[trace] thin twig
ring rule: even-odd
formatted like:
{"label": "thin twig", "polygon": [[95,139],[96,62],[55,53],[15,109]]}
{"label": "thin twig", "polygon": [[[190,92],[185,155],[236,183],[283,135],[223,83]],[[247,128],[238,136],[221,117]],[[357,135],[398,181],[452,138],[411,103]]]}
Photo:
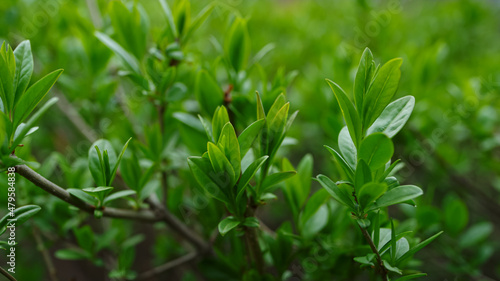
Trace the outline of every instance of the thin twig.
{"label": "thin twig", "polygon": [[[40,188],[70,204],[82,210],[92,213],[95,211],[95,207],[80,200],[73,196],[67,191],[61,187],[53,183],[42,176],[25,165],[18,165],[16,168],[16,172]],[[110,217],[128,219],[150,222],[156,222],[161,220],[161,217],[159,217],[149,210],[143,210],[137,211],[107,207],[103,211],[103,216]]]}
{"label": "thin twig", "polygon": [[198,253],[196,252],[192,252],[190,253],[159,266],[142,273],[138,276],[138,280],[147,280],[159,275],[172,269],[195,260],[198,255]]}
{"label": "thin twig", "polygon": [[377,261],[377,265],[376,267],[378,272],[381,276],[384,281],[388,280],[387,274],[387,270],[384,265],[382,259],[378,250],[366,229],[358,225],[361,230],[363,235],[367,241],[372,251],[376,256]]}
{"label": "thin twig", "polygon": [[37,249],[41,252],[48,271],[50,278],[50,280],[54,281],[58,281],[58,280],[55,267],[53,263],[50,255],[45,246],[40,234],[40,230],[37,225],[33,224],[32,225],[32,230],[35,241],[37,245]]}
{"label": "thin twig", "polygon": [[0,267],[0,273],[8,279],[8,280],[13,281],[17,281],[14,277],[7,272],[4,268]]}

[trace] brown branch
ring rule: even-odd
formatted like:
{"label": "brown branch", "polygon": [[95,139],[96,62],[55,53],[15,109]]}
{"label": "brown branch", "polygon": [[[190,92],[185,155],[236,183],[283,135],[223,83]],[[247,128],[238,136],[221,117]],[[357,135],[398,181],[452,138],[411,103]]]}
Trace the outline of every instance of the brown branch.
{"label": "brown branch", "polygon": [[0,267],[0,271],[1,275],[5,276],[8,280],[13,281],[17,281],[14,277],[7,272],[4,268]]}
{"label": "brown branch", "polygon": [[376,256],[377,261],[377,265],[376,267],[377,271],[381,276],[384,281],[388,280],[388,278],[387,274],[388,274],[387,270],[384,265],[382,259],[378,250],[366,229],[358,225],[363,235],[367,241],[372,251]]}
{"label": "brown branch", "polygon": [[196,259],[196,258],[198,254],[197,252],[192,252],[190,253],[159,266],[149,270],[140,274],[139,275],[137,279],[140,280],[148,280],[152,278],[170,270],[174,268],[190,262]]}
{"label": "brown branch", "polygon": [[[90,213],[94,213],[95,206],[90,205],[71,195],[68,191],[46,179],[42,176],[25,165],[18,165],[16,168],[16,172],[34,184],[47,192],[80,209]],[[148,210],[143,210],[137,211],[107,207],[103,211],[103,215],[107,217],[119,218],[150,222],[158,222],[161,218],[156,216],[154,213]]]}

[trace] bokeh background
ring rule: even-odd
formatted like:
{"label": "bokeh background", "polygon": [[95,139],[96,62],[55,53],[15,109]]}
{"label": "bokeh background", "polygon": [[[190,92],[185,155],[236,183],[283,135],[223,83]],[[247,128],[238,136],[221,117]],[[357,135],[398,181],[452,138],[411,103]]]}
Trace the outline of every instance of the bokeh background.
{"label": "bokeh background", "polygon": [[[426,194],[418,201],[418,208],[400,207],[391,210],[393,216],[403,219],[424,238],[441,229],[446,230],[443,235],[420,254],[421,268],[431,276],[428,280],[500,280],[499,224],[500,216],[500,2],[492,0],[426,1],[334,1],[266,0],[260,1],[222,0],[184,51],[190,54],[190,63],[186,69],[195,72],[199,64],[211,64],[221,53],[218,47],[228,29],[231,16],[240,15],[247,18],[253,55],[270,42],[274,48],[259,62],[272,82],[283,86],[293,110],[301,110],[289,134],[289,145],[280,152],[296,164],[308,152],[314,157],[314,174],[336,175],[337,168],[323,148],[324,143],[335,147],[343,121],[339,108],[324,79],[331,78],[351,93],[356,68],[363,49],[369,46],[379,64],[397,56],[403,58],[402,79],[396,96],[413,95],[416,99],[415,110],[407,125],[395,139],[396,155],[407,165],[398,172],[399,181],[420,185]],[[95,134],[121,144],[135,131],[148,125],[148,109],[143,107],[140,96],[131,94],[134,90],[118,76],[118,62],[109,50],[93,36],[94,23],[106,32],[109,21],[106,14],[108,1],[58,0],[2,0],[0,4],[0,38],[15,46],[24,39],[30,39],[35,59],[35,77],[39,78],[55,68],[66,69],[51,94],[65,98],[41,122],[39,132],[32,136],[23,154],[42,164],[39,172],[57,182],[75,186],[91,186],[85,160],[90,143],[84,134]],[[25,182],[18,195],[27,203],[36,203],[49,210],[38,215],[32,224],[17,229],[20,245],[18,260],[19,280],[43,280],[47,273],[36,237],[41,238],[50,256],[72,240],[71,229],[82,222],[83,218],[69,216],[60,202]],[[172,239],[155,237],[153,226],[140,225],[155,244],[145,244],[137,251],[135,269],[146,269],[149,264],[158,264],[178,252]],[[166,22],[157,1],[140,0],[141,4],[150,21],[147,38],[148,47],[158,42]],[[104,270],[88,262],[54,260],[55,265],[68,276],[79,276],[80,280],[97,280],[92,273]],[[282,199],[261,210],[260,215],[272,229],[289,217],[289,211]],[[180,185],[182,177],[189,174],[184,157],[199,154],[195,146],[173,140],[178,167],[183,171],[173,185]],[[186,80],[187,91],[171,110],[195,113],[192,78]],[[82,133],[68,118],[66,101],[93,131]],[[111,223],[126,236],[134,228],[119,221]],[[191,10],[199,12],[209,1],[192,1]],[[304,273],[314,277],[315,268],[304,266]],[[131,120],[123,112],[123,107],[132,112],[136,120]],[[177,130],[178,122],[172,118],[172,135]],[[256,86],[249,90],[250,94],[260,89]],[[0,199],[4,207],[6,195]],[[312,189],[320,189],[315,182]]]}

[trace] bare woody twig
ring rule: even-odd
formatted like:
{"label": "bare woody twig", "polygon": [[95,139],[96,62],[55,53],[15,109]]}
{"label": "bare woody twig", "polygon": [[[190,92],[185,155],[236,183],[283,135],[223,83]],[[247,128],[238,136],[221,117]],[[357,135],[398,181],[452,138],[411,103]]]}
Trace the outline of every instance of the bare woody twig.
{"label": "bare woody twig", "polygon": [[164,264],[147,271],[142,273],[138,276],[138,280],[148,280],[158,275],[168,271],[174,268],[190,262],[194,260],[197,256],[198,252],[192,252],[190,253],[185,255],[174,260],[168,262]]}
{"label": "bare woody twig", "polygon": [[384,265],[382,259],[378,250],[366,229],[360,226],[359,227],[363,235],[367,241],[371,249],[376,256],[377,264],[376,268],[378,272],[381,276],[384,281],[388,280],[387,274],[388,274],[387,270]]}
{"label": "bare woody twig", "polygon": [[[200,236],[195,232],[188,228],[185,224],[172,214],[162,207],[160,203],[150,199],[149,202],[154,211],[148,210],[140,210],[138,211],[114,208],[108,207],[103,210],[103,216],[116,218],[129,219],[144,222],[156,222],[163,221],[170,227],[197,248],[201,252],[206,252],[211,246]],[[16,168],[16,172],[30,181],[37,186],[51,194],[82,210],[92,213],[94,213],[95,207],[80,200],[73,196],[66,190],[48,180],[25,165],[18,165]]]}
{"label": "bare woody twig", "polygon": [[50,280],[54,281],[58,281],[59,280],[57,277],[56,270],[51,258],[50,254],[47,250],[40,234],[40,230],[37,225],[33,224],[32,225],[32,230],[35,241],[37,245],[37,249],[41,252],[48,271],[49,272]]}
{"label": "bare woody twig", "polygon": [[17,280],[4,269],[5,268],[0,267],[0,274],[6,277],[8,281],[9,280],[11,281],[15,281]]}

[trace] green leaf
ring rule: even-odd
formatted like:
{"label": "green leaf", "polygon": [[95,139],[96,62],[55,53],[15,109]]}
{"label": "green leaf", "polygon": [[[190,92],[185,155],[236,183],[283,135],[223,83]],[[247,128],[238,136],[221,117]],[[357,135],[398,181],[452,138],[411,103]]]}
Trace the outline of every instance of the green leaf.
{"label": "green leaf", "polygon": [[492,233],[494,229],[492,223],[488,222],[480,222],[466,230],[464,234],[460,237],[459,242],[459,246],[462,248],[466,248],[470,247],[475,246],[481,242],[486,240]]}
{"label": "green leaf", "polygon": [[241,222],[234,217],[233,216],[229,216],[223,220],[218,224],[218,229],[220,233],[222,236],[226,235],[229,231],[237,227]]}
{"label": "green leaf", "polygon": [[391,158],[394,152],[394,148],[392,142],[385,134],[379,133],[375,133],[370,135],[363,140],[360,146],[358,153],[358,159],[363,159],[373,172],[374,171],[384,166]]}
{"label": "green leaf", "polygon": [[354,99],[356,106],[357,112],[362,112],[363,104],[363,100],[368,90],[371,80],[374,69],[372,69],[373,56],[369,48],[365,48],[360,61],[357,71],[354,84]]}
{"label": "green leaf", "polygon": [[436,234],[425,240],[414,247],[407,252],[398,259],[397,258],[396,264],[398,264],[405,260],[406,259],[412,256],[430,243],[443,233],[443,231],[441,231]]}
{"label": "green leaf", "polygon": [[14,104],[14,108],[20,98],[24,93],[28,86],[33,72],[33,59],[30,42],[29,40],[25,40],[18,45],[14,51],[14,53],[16,64],[16,70],[14,80],[15,97]]}
{"label": "green leaf", "polygon": [[468,222],[469,216],[467,207],[463,201],[458,198],[450,197],[445,198],[444,211],[444,222],[447,232],[455,235],[460,233],[466,226]]}
{"label": "green leaf", "polygon": [[265,119],[261,119],[256,121],[251,124],[245,129],[241,133],[238,137],[238,140],[240,147],[241,158],[243,158],[251,147],[253,143],[258,136],[262,129],[265,123]]}
{"label": "green leaf", "polygon": [[367,183],[370,183],[372,180],[371,170],[365,162],[365,161],[361,159],[358,163],[355,172],[354,180],[354,184],[356,188],[360,188]]}
{"label": "green leaf", "polygon": [[336,200],[340,203],[348,207],[352,210],[356,211],[356,209],[352,200],[350,194],[346,193],[344,189],[340,189],[332,180],[325,176],[321,174],[317,176],[317,179],[322,186],[322,187],[326,189],[329,194]]}
{"label": "green leaf", "polygon": [[249,58],[251,45],[250,44],[250,37],[248,33],[246,20],[242,18],[237,17],[234,21],[231,27],[226,36],[225,49],[226,55],[230,64],[234,69],[237,72],[246,68]]}
{"label": "green leaf", "polygon": [[214,171],[211,164],[210,160],[206,158],[200,157],[188,157],[188,163],[190,168],[195,178],[201,187],[210,195],[218,200],[228,204],[229,201],[227,197],[221,190],[226,188],[228,184],[226,179],[226,181],[221,180]]}
{"label": "green leaf", "polygon": [[368,128],[379,116],[383,110],[388,104],[396,92],[401,75],[400,68],[403,59],[397,58],[389,61],[381,67],[374,79],[365,97],[363,104],[363,128]]}
{"label": "green leaf", "polygon": [[385,193],[387,189],[387,185],[383,183],[375,183],[371,182],[373,183],[368,183],[364,185],[359,189],[357,198],[359,203],[364,210],[367,207]]}
{"label": "green leaf", "polygon": [[69,193],[82,201],[87,203],[93,206],[96,206],[97,204],[97,199],[94,197],[90,195],[79,189],[75,189],[71,188],[66,190],[69,192]]}
{"label": "green leaf", "polygon": [[126,68],[126,69],[131,71],[137,74],[141,74],[139,63],[137,59],[131,54],[127,51],[119,44],[111,38],[105,34],[97,31],[96,30],[95,35],[99,40],[116,54],[120,59]]}
{"label": "green leaf", "polygon": [[76,237],[77,242],[80,247],[88,252],[92,253],[93,252],[93,248],[94,240],[93,242],[94,234],[89,224],[84,226],[78,229],[74,229],[75,239]]}
{"label": "green leaf", "polygon": [[219,139],[218,146],[224,154],[231,164],[235,173],[235,177],[239,178],[241,171],[241,162],[240,149],[239,142],[232,124],[228,122],[225,125],[222,130],[221,135]]}
{"label": "green leaf", "polygon": [[104,161],[102,157],[98,151],[102,152],[107,151],[108,156],[109,160],[109,166],[115,166],[117,162],[115,152],[111,144],[108,140],[103,139],[99,139],[91,145],[88,155],[88,159],[89,169],[92,175],[97,186],[106,186],[108,182],[107,176],[105,172],[105,165]]}
{"label": "green leaf", "polygon": [[347,126],[352,140],[356,147],[358,147],[362,136],[362,131],[361,122],[354,106],[347,96],[343,89],[338,85],[334,82],[328,79],[326,79],[335,96],[337,100],[341,110]]}
{"label": "green leaf", "polygon": [[384,260],[383,259],[383,264],[386,269],[392,272],[402,275],[402,271],[398,268],[393,266],[388,262]]}
{"label": "green leaf", "polygon": [[368,211],[397,204],[410,200],[422,195],[423,191],[419,187],[412,185],[403,185],[394,188],[388,191],[375,202],[375,203]]}
{"label": "green leaf", "polygon": [[238,197],[240,196],[240,192],[242,192],[246,186],[254,176],[256,173],[264,163],[269,157],[267,156],[262,156],[249,165],[243,173],[239,180],[237,188],[238,192],[237,190]]}
{"label": "green leaf", "polygon": [[243,226],[250,227],[258,228],[260,227],[260,223],[258,219],[255,217],[246,217],[242,224]]}
{"label": "green leaf", "polygon": [[219,148],[219,147],[209,141],[207,148],[210,161],[215,172],[221,174],[223,178],[227,178],[224,181],[228,183],[227,187],[233,187],[237,180],[235,171],[230,162]]}
{"label": "green leaf", "polygon": [[192,21],[184,35],[182,42],[187,42],[195,30],[197,30],[206,20],[213,10],[216,4],[215,2],[211,2],[201,10],[198,14]]}
{"label": "green leaf", "polygon": [[108,187],[98,186],[100,187],[96,187],[86,188],[82,189],[83,191],[92,196],[93,196],[99,200],[99,203],[103,204],[101,203],[103,202],[105,197],[113,190],[113,187]]}
{"label": "green leaf", "polygon": [[404,126],[411,115],[415,104],[415,98],[412,96],[405,96],[389,104],[375,121],[372,125],[367,131],[367,135],[369,135],[377,132],[381,132],[385,134],[390,138],[394,137],[402,128]]}
{"label": "green leaf", "polygon": [[198,74],[196,79],[195,88],[195,96],[201,108],[207,115],[212,116],[217,108],[219,106],[223,104],[224,98],[224,92],[217,83],[217,81],[205,70],[201,70]]}
{"label": "green leaf", "polygon": [[65,260],[82,260],[91,258],[91,255],[81,249],[73,249],[69,248],[67,249],[62,249],[55,252],[55,256],[60,259]]}
{"label": "green leaf", "polygon": [[392,219],[390,220],[391,224],[391,239],[390,241],[391,245],[390,252],[391,256],[391,260],[393,263],[396,259],[397,246],[396,233],[393,220]]}
{"label": "green leaf", "polygon": [[45,96],[55,83],[64,70],[60,69],[48,74],[44,77],[39,80],[34,84],[21,96],[15,109],[14,120],[14,126],[16,126],[22,122],[34,109],[38,104]]}
{"label": "green leaf", "polygon": [[172,35],[174,39],[178,37],[177,28],[175,24],[174,18],[171,10],[166,0],[159,0],[160,3],[168,22],[169,27]]}
{"label": "green leaf", "polygon": [[273,190],[272,187],[281,182],[295,175],[297,171],[287,171],[285,172],[280,172],[269,175],[265,178],[262,184],[261,191],[264,192],[268,191]]}
{"label": "green leaf", "polygon": [[355,169],[357,162],[357,152],[356,147],[353,142],[349,133],[347,126],[344,126],[342,130],[340,132],[338,137],[338,141],[339,149],[343,157],[349,166],[353,169]]}
{"label": "green leaf", "polygon": [[18,134],[18,137],[14,138],[14,140],[11,146],[10,145],[11,149],[15,148],[21,143],[23,139],[34,126],[45,112],[53,105],[58,101],[58,98],[54,97],[55,98],[52,98],[48,101],[34,114],[29,118],[25,125],[22,129]]}
{"label": "green leaf", "polygon": [[137,192],[134,190],[123,190],[114,193],[108,196],[104,199],[103,204],[105,205],[110,202],[114,200],[132,195],[136,194]]}
{"label": "green leaf", "polygon": [[18,226],[25,222],[34,215],[41,210],[41,207],[36,205],[25,205],[14,210],[13,215],[12,217],[11,214],[13,213],[8,213],[1,219],[0,220],[0,235],[4,233],[5,232],[8,225],[8,220],[15,220],[15,225]]}
{"label": "green leaf", "polygon": [[395,279],[395,281],[405,281],[414,279],[427,276],[427,274],[425,273],[418,273],[416,274],[406,275],[399,278]]}
{"label": "green leaf", "polygon": [[110,178],[108,182],[108,185],[112,185],[113,182],[117,172],[119,165],[124,154],[128,146],[128,145],[132,138],[129,138],[125,144],[124,145],[120,154],[117,159],[112,171],[111,170]]}
{"label": "green leaf", "polygon": [[[212,128],[211,124],[200,115],[198,115],[198,117],[200,121],[201,122],[206,134],[209,141],[215,142],[214,138],[212,134]],[[241,148],[241,145],[240,146]]]}
{"label": "green leaf", "polygon": [[0,93],[3,100],[3,105],[7,111],[4,112],[10,112],[12,109],[14,104],[15,94],[13,86],[14,86],[15,67],[16,67],[14,55],[12,50],[9,45],[6,46],[4,42],[0,51]]}
{"label": "green leaf", "polygon": [[224,106],[219,106],[215,111],[212,121],[213,133],[214,141],[217,143],[221,134],[223,128],[229,121],[230,123],[229,116],[227,110]]}
{"label": "green leaf", "polygon": [[[328,211],[325,216],[324,211],[320,211],[320,208],[329,200],[328,191],[324,189],[320,189],[313,194],[309,199],[306,204],[303,211],[300,213],[299,220],[299,229],[301,234],[310,237],[319,231],[323,228],[325,224],[324,219],[328,220]],[[318,217],[314,218],[314,217],[317,214],[321,216],[319,219]],[[319,222],[319,224],[314,225],[313,221],[314,222]],[[311,232],[311,228],[315,228],[315,230]]]}
{"label": "green leaf", "polygon": [[354,172],[353,170],[346,161],[337,151],[332,148],[328,146],[325,146],[325,147],[331,154],[334,157],[345,173],[348,179],[352,181],[354,178]]}

